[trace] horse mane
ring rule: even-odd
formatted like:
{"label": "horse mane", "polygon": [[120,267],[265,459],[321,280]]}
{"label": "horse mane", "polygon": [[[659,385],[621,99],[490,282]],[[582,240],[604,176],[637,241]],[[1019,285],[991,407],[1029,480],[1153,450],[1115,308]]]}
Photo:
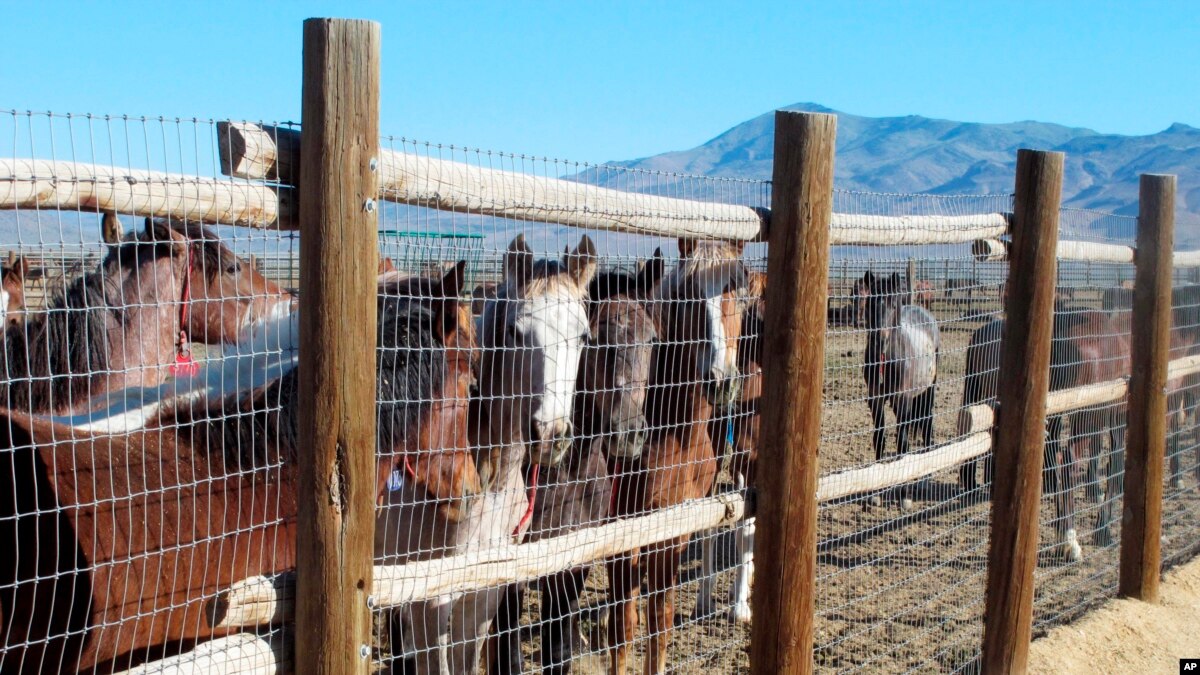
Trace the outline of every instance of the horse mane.
{"label": "horse mane", "polygon": [[671,300],[688,298],[691,294],[692,283],[706,272],[718,269],[724,265],[737,265],[733,276],[733,287],[737,289],[745,289],[748,282],[746,268],[741,258],[741,249],[735,244],[725,240],[706,240],[693,241],[687,253],[670,273],[664,276],[658,286],[650,296],[656,300]]}
{"label": "horse mane", "polygon": [[48,300],[46,310],[28,319],[25,324],[8,327],[4,334],[4,362],[0,374],[7,408],[45,413],[57,405],[90,398],[93,378],[107,370],[110,362],[107,329],[111,322],[125,322],[127,308],[109,301],[109,291],[114,287],[111,281],[124,268],[136,269],[142,260],[171,255],[174,250],[170,239],[157,239],[146,232],[128,237],[111,248],[97,269],[80,275],[55,292]]}
{"label": "horse mane", "polygon": [[[401,452],[415,442],[419,421],[441,394],[446,372],[445,348],[436,339],[434,311],[417,298],[381,292],[378,298],[378,347],[376,351],[377,392],[377,453]],[[158,428],[180,427],[192,435],[193,445],[209,453],[221,453],[228,464],[243,471],[275,464],[295,464],[297,451],[298,368],[294,368],[280,378],[252,392],[239,392],[214,400],[204,399],[186,402],[165,410],[151,423]],[[437,280],[414,278],[403,280],[389,289],[400,290],[407,284],[421,289]]]}

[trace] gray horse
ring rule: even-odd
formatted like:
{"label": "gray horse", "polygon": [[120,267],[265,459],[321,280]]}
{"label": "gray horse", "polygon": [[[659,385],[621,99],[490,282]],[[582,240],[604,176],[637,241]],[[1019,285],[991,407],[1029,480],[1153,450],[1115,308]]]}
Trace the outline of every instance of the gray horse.
{"label": "gray horse", "polygon": [[[863,371],[868,390],[868,400],[874,428],[873,443],[877,460],[882,460],[886,447],[886,421],[885,404],[890,404],[896,417],[898,455],[908,453],[910,431],[921,430],[926,449],[932,446],[933,432],[933,412],[940,345],[940,337],[936,319],[922,307],[904,304],[909,293],[898,273],[887,277],[877,277],[869,270],[861,281],[870,290],[866,301],[868,335]],[[913,506],[906,486],[900,489],[901,508],[906,511]],[[872,504],[882,503],[878,497],[873,497]]]}

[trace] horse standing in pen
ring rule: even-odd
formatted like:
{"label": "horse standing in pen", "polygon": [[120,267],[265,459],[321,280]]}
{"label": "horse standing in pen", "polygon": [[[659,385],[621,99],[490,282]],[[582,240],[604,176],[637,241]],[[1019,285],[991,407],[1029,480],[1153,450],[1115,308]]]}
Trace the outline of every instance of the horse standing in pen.
{"label": "horse standing in pen", "polygon": [[[537,469],[527,492],[522,468],[526,453],[538,468],[555,465],[570,447],[575,379],[588,330],[585,302],[587,285],[595,271],[595,249],[590,239],[583,237],[578,247],[561,261],[536,259],[521,235],[511,243],[504,260],[505,280],[485,308],[479,331],[481,348],[477,394],[470,399],[467,442],[476,459],[479,490],[456,520],[427,507],[425,494],[401,489],[388,494],[388,508],[399,510],[377,529],[376,550],[384,562],[392,563],[511,546],[521,539],[529,526],[537,494]],[[488,632],[504,589],[490,588],[427,601],[406,609],[409,624],[403,642],[416,659],[412,664],[417,673],[471,673],[478,668],[481,642]],[[421,523],[418,533],[411,532],[413,523]],[[455,436],[456,445],[465,440]]]}
{"label": "horse standing in pen", "polygon": [[[109,672],[185,651],[197,642],[244,630],[237,626],[222,626],[222,592],[239,581],[284,572],[295,565],[296,471],[296,363],[265,386],[212,399],[177,401],[141,428],[126,434],[93,434],[24,413],[0,412],[0,537],[0,607],[5,644],[1,673]],[[379,476],[384,479],[399,462],[418,468],[413,481],[434,484],[422,444],[450,433],[445,424],[466,424],[465,405],[461,417],[438,415],[430,402],[454,399],[454,378],[447,378],[443,337],[456,328],[457,309],[443,302],[442,283],[380,288],[377,368]],[[283,319],[274,349],[294,355],[299,334],[293,315]],[[274,354],[255,354],[274,370]],[[224,371],[231,365],[213,361],[208,367]]]}
{"label": "horse standing in pen", "polygon": [[25,280],[31,276],[30,266],[27,260],[13,254],[0,275],[0,331],[6,330],[10,326],[23,324],[25,320],[26,302],[25,295]]}
{"label": "horse standing in pen", "polygon": [[[1043,478],[1045,493],[1053,499],[1055,507],[1054,527],[1057,539],[1055,550],[1061,558],[1073,562],[1083,558],[1075,523],[1076,460],[1086,452],[1086,492],[1091,501],[1101,501],[1107,492],[1107,499],[1098,513],[1094,540],[1097,545],[1107,545],[1111,540],[1110,528],[1116,499],[1123,487],[1125,401],[1048,417]],[[1104,312],[1060,305],[1055,306],[1050,361],[1049,390],[1056,391],[1113,380],[1128,375],[1130,367],[1129,337],[1118,321]],[[967,353],[962,407],[993,402],[997,396],[1004,320],[997,319],[979,328],[972,336]],[[976,461],[970,461],[960,468],[960,483],[965,490],[972,491],[978,487]],[[1099,477],[1104,432],[1109,436],[1110,451],[1107,469],[1107,488],[1103,487]],[[991,456],[985,462],[985,482],[991,482]],[[1065,445],[1061,443],[1065,421],[1069,423],[1070,434]],[[960,432],[965,431],[966,419],[960,419]]]}
{"label": "horse standing in pen", "polygon": [[[561,464],[546,471],[538,493],[527,541],[534,541],[601,524],[609,517],[613,492],[607,463],[638,460],[648,434],[644,407],[648,385],[651,354],[659,335],[644,302],[662,277],[664,261],[659,249],[636,275],[613,271],[596,275],[589,287],[589,318],[591,339],[584,352],[577,380],[574,411],[575,433],[571,450]],[[540,595],[540,660],[543,673],[570,673],[580,598],[590,572],[590,565],[543,577],[536,582]],[[518,622],[522,604],[522,584],[510,585],[498,613],[489,673],[520,673],[522,669]]]}
{"label": "horse standing in pen", "polygon": [[[679,240],[681,263],[660,284],[651,301],[658,318],[659,339],[652,354],[649,389],[645,406],[649,432],[640,462],[621,465],[613,475],[615,483],[614,515],[621,517],[639,515],[710,495],[718,466],[708,427],[714,408],[729,405],[738,395],[737,359],[741,306],[727,291],[745,289],[747,273],[741,259],[742,245],[727,242]],[[645,672],[664,672],[674,621],[679,562],[691,536],[685,536],[612,558],[607,562],[612,608],[609,623],[609,646],[612,673],[626,672],[629,644],[634,639],[638,623],[637,600],[645,572],[649,596],[648,619],[649,644],[646,655]]]}
{"label": "horse standing in pen", "polygon": [[[873,445],[877,460],[882,460],[886,450],[886,418],[885,405],[890,405],[896,417],[898,455],[909,452],[910,433],[920,430],[926,449],[933,447],[933,413],[940,347],[940,335],[935,318],[924,308],[906,304],[907,290],[899,274],[895,273],[888,277],[877,277],[869,270],[862,279],[870,291],[867,300],[868,335],[863,370],[868,392],[868,401],[873,423]],[[906,511],[913,508],[908,486],[899,488],[901,509]],[[879,496],[873,496],[870,503],[877,505],[883,503]]]}
{"label": "horse standing in pen", "polygon": [[152,387],[164,382],[169,370],[184,374],[194,371],[189,344],[233,344],[245,335],[247,326],[291,311],[294,298],[237,258],[210,230],[194,223],[146,220],[146,230],[112,246],[98,269],[70,282],[62,293],[51,299],[45,312],[6,329],[0,388],[5,408],[38,413],[66,413],[86,410],[100,394],[132,387]]}
{"label": "horse standing in pen", "polygon": [[[743,380],[738,399],[727,411],[714,442],[715,447],[725,447],[727,433],[730,447],[728,469],[739,491],[745,496],[755,484],[759,439],[762,386],[761,347],[766,308],[765,303],[766,274],[750,272],[748,288],[750,297],[756,300],[744,312],[741,321],[741,342],[738,349],[738,369]],[[749,624],[751,619],[750,588],[754,573],[753,551],[754,547],[755,519],[751,516],[733,526],[735,550],[739,558],[735,564],[737,577],[730,589],[730,607],[728,618],[733,622]],[[703,563],[693,618],[707,617],[715,613],[712,595],[716,572],[716,534],[702,538]]]}

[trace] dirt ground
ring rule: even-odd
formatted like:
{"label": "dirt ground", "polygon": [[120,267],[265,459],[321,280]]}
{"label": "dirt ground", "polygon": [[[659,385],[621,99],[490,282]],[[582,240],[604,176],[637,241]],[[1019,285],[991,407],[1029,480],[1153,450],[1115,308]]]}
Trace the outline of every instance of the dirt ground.
{"label": "dirt ground", "polygon": [[1160,603],[1148,604],[1133,600],[1112,600],[1075,623],[1053,629],[1047,636],[1032,643],[1028,672],[1062,675],[1102,672],[1153,673],[1178,673],[1179,658],[1200,658],[1200,561],[1193,561],[1165,575],[1160,591]]}

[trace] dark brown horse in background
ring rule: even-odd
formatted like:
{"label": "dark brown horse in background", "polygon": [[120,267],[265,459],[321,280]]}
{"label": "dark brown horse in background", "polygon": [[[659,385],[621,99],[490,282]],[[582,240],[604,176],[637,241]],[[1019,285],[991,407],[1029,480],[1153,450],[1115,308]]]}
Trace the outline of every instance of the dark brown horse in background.
{"label": "dark brown horse in background", "polygon": [[[281,572],[294,566],[296,499],[296,370],[260,389],[168,409],[144,428],[127,435],[94,435],[22,413],[0,412],[0,526],[0,607],[6,644],[0,673],[48,673],[120,669],[189,649],[194,644],[238,629],[214,629],[210,612],[220,612],[217,594],[242,579]],[[423,441],[450,433],[443,425],[465,421],[433,414],[432,401],[452,399],[454,378],[447,378],[443,337],[456,326],[458,310],[444,302],[440,284],[429,284],[436,297],[405,297],[400,288],[381,288],[379,303],[378,397],[379,491],[390,470],[412,453],[415,467],[429,467],[419,455]],[[431,484],[437,479],[419,475],[414,480]]]}
{"label": "dark brown horse in background", "polygon": [[[921,431],[926,449],[932,448],[933,438],[933,414],[940,348],[940,336],[936,320],[925,308],[907,304],[908,295],[903,279],[895,273],[888,277],[877,277],[869,270],[862,279],[870,290],[867,302],[868,333],[863,372],[868,391],[868,400],[874,429],[873,444],[877,461],[883,459],[886,448],[886,418],[885,405],[890,405],[896,417],[897,452],[900,456],[909,451],[909,433]],[[908,485],[899,488],[901,510],[912,509]],[[874,495],[870,503],[877,506],[882,500]]]}
{"label": "dark brown horse in background", "polygon": [[[576,385],[575,432],[572,448],[561,464],[544,471],[526,541],[534,541],[601,524],[608,518],[613,494],[607,462],[637,461],[647,438],[645,403],[652,349],[659,336],[644,302],[662,278],[664,261],[658,250],[636,275],[612,270],[598,274],[589,286],[589,319],[591,338],[583,354]],[[569,673],[574,651],[579,600],[590,572],[590,565],[543,577],[536,582],[540,595],[540,660],[543,673]],[[494,649],[488,669],[493,673],[518,673],[523,671],[518,626],[524,587],[515,585],[510,586],[498,611]]]}
{"label": "dark brown horse in background", "polygon": [[[643,514],[709,495],[718,468],[708,426],[715,406],[725,406],[737,398],[737,333],[740,328],[741,301],[726,293],[746,287],[746,271],[740,257],[742,246],[726,242],[680,240],[681,263],[662,282],[652,298],[660,339],[652,353],[649,389],[645,406],[649,433],[640,462],[624,464],[614,475],[615,489],[614,515],[621,517]],[[646,672],[664,672],[673,625],[680,558],[690,538],[686,536],[659,544],[646,551],[635,550],[608,560],[610,591],[609,647],[612,673],[626,672],[629,644],[634,639],[638,623],[637,600],[645,573],[649,598]],[[731,317],[739,317],[731,332],[727,327]]]}
{"label": "dark brown horse in background", "polygon": [[0,375],[1,404],[11,409],[39,413],[65,413],[86,410],[90,400],[106,392],[133,387],[154,387],[165,380],[169,366],[190,354],[188,342],[219,345],[236,343],[252,323],[290,311],[294,299],[240,260],[207,229],[198,224],[147,220],[145,231],[114,245],[98,269],[71,282],[62,294],[50,301],[46,311],[20,325],[10,325],[5,333],[5,356]]}
{"label": "dark brown horse in background", "polygon": [[[1057,554],[1071,562],[1083,557],[1075,525],[1076,460],[1082,456],[1087,456],[1085,487],[1089,498],[1095,501],[1108,496],[1099,512],[1095,540],[1098,545],[1107,545],[1111,539],[1110,527],[1116,500],[1123,488],[1125,401],[1099,407],[1078,410],[1049,418],[1043,477],[1045,492],[1053,498],[1056,512],[1054,522]],[[1056,391],[1128,377],[1130,365],[1128,330],[1106,312],[1060,306],[1055,307],[1050,373],[1050,391]],[[976,330],[968,346],[962,407],[996,401],[1004,320],[997,319]],[[976,462],[967,462],[960,470],[960,483],[968,492],[978,489]],[[1103,437],[1106,433],[1109,437],[1110,447],[1106,488],[1102,486],[1099,476]],[[1066,444],[1062,443],[1064,420],[1069,423],[1070,434]],[[985,463],[985,483],[991,480],[990,455]]]}
{"label": "dark brown horse in background", "polygon": [[13,325],[19,325],[25,322],[26,301],[25,294],[25,281],[33,275],[27,259],[17,256],[13,253],[0,274],[0,330],[4,330]]}

